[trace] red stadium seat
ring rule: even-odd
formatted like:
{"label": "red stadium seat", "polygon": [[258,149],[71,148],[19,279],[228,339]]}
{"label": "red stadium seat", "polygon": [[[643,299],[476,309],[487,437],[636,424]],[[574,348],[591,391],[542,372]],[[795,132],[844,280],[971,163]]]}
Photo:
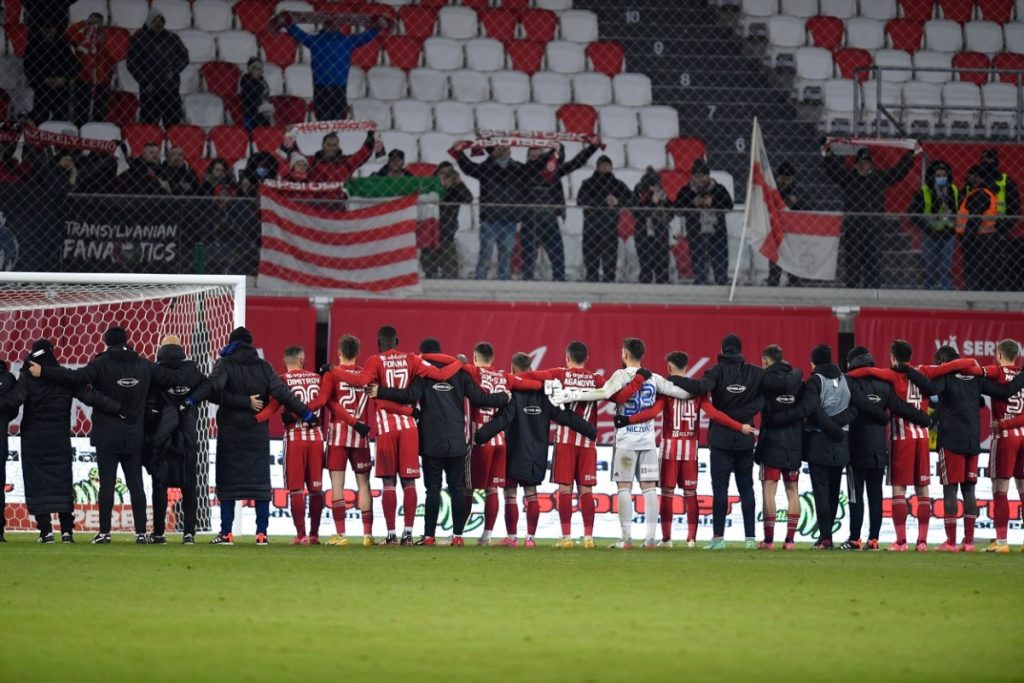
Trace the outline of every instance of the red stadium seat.
{"label": "red stadium seat", "polygon": [[688,167],[684,170],[661,170],[659,173],[663,187],[670,200],[674,202],[676,197],[681,190],[690,180],[690,168]]}
{"label": "red stadium seat", "polygon": [[476,10],[484,9],[490,6],[490,0],[462,0],[459,4],[466,7]]}
{"label": "red stadium seat", "polygon": [[942,10],[944,18],[953,20],[962,24],[971,21],[974,9],[975,0],[939,0],[939,4]]}
{"label": "red stadium seat", "polygon": [[808,19],[805,25],[814,46],[834,51],[842,46],[845,30],[843,21],[835,17],[827,16],[816,16]]}
{"label": "red stadium seat", "polygon": [[385,40],[383,48],[390,65],[408,71],[419,66],[420,64],[423,39],[409,36],[388,36]]}
{"label": "red stadium seat", "polygon": [[344,11],[350,11],[384,17],[387,17],[397,22],[398,18],[398,13],[395,8],[389,5],[380,3],[371,3],[362,4],[358,3],[345,3],[349,5]]}
{"label": "red stadium seat", "polygon": [[112,123],[119,126],[122,130],[136,122],[139,108],[139,102],[137,97],[134,93],[121,91],[114,91],[109,94],[107,112],[107,120]]}
{"label": "red stadium seat", "polygon": [[978,0],[978,5],[983,19],[1003,24],[1010,22],[1013,10],[1014,0]]}
{"label": "red stadium seat", "polygon": [[21,19],[23,0],[7,0],[3,3],[5,10],[5,27],[20,22]]}
{"label": "red stadium seat", "polygon": [[420,5],[405,5],[399,9],[399,18],[403,28],[403,35],[423,39],[434,36],[437,16],[439,9],[435,7],[427,7]]}
{"label": "red stadium seat", "polygon": [[234,64],[226,62],[207,62],[200,67],[200,73],[206,85],[206,91],[219,96],[223,99],[236,95],[239,89],[239,81],[241,74],[239,67]]}
{"label": "red stadium seat", "polygon": [[1007,70],[1011,72],[1007,73],[1002,73],[996,74],[998,80],[1001,82],[1016,84],[1019,77],[1024,79],[1024,73],[1018,74],[1012,72],[1017,71],[1024,72],[1024,54],[1012,53],[1002,53],[995,56],[992,61],[993,68],[999,70]]}
{"label": "red stadium seat", "polygon": [[586,54],[589,59],[594,71],[612,77],[624,71],[625,49],[623,45],[616,41],[597,41],[589,44],[586,49]]}
{"label": "red stadium seat", "polygon": [[558,119],[566,132],[571,133],[590,134],[595,132],[597,124],[597,112],[592,106],[583,104],[566,104],[559,107],[556,113]]}
{"label": "red stadium seat", "polygon": [[439,9],[448,5],[450,0],[419,0],[418,5],[426,7],[430,7]]}
{"label": "red stadium seat", "polygon": [[526,39],[546,43],[554,40],[558,27],[558,18],[554,11],[540,9],[529,9],[521,11],[520,20],[524,29]]}
{"label": "red stadium seat", "polygon": [[434,175],[436,168],[435,164],[420,162],[415,162],[404,165],[406,169],[415,176],[422,177],[426,177]]}
{"label": "red stadium seat", "polygon": [[234,11],[240,28],[258,35],[269,30],[269,24],[275,10],[275,2],[266,0],[239,0],[234,6]]}
{"label": "red stadium seat", "polygon": [[545,47],[544,43],[527,40],[514,40],[505,44],[506,51],[511,61],[512,69],[532,75],[541,70],[543,60],[545,53]]}
{"label": "red stadium seat", "polygon": [[166,134],[168,145],[181,147],[187,159],[192,159],[205,156],[206,139],[205,132],[202,127],[185,124],[178,124],[168,127]]}
{"label": "red stadium seat", "polygon": [[213,146],[210,155],[222,158],[231,163],[248,156],[249,139],[245,130],[239,126],[218,126],[211,129],[208,137]]}
{"label": "red stadium seat", "polygon": [[275,152],[281,145],[283,141],[284,131],[282,127],[258,127],[252,131],[252,143],[255,150],[259,152]]}
{"label": "red stadium seat", "polygon": [[680,137],[669,140],[666,145],[666,149],[675,169],[688,172],[692,166],[693,161],[699,158],[704,158],[706,154],[706,147],[703,139],[692,137]]}
{"label": "red stadium seat", "polygon": [[116,61],[121,61],[126,59],[129,52],[132,35],[128,30],[121,27],[112,27],[105,27],[112,57]]}
{"label": "red stadium seat", "polygon": [[378,37],[369,42],[357,48],[352,52],[351,65],[367,70],[379,64],[381,50],[384,40]]}
{"label": "red stadium seat", "polygon": [[274,121],[279,125],[288,125],[305,122],[308,109],[308,104],[304,99],[294,96],[282,95],[269,98],[274,108]]}
{"label": "red stadium seat", "polygon": [[222,97],[223,106],[227,115],[225,122],[229,119],[234,125],[242,125],[244,119],[242,106],[240,97],[237,93]]}
{"label": "red stadium seat", "polygon": [[920,48],[923,35],[923,25],[916,20],[905,18],[895,18],[886,23],[886,31],[893,48],[903,50],[912,53]]}
{"label": "red stadium seat", "polygon": [[923,22],[933,18],[934,6],[934,0],[899,0],[899,4],[902,8],[904,17],[915,20],[919,22]]}
{"label": "red stadium seat", "polygon": [[123,140],[127,143],[130,156],[138,156],[146,144],[153,143],[160,145],[164,142],[164,132],[159,126],[154,124],[130,123],[131,124],[121,126]]}
{"label": "red stadium seat", "polygon": [[[843,48],[833,52],[833,59],[834,63],[839,69],[841,78],[845,78],[850,79],[854,78],[855,70],[859,67],[871,67],[873,59],[870,53],[866,50],[854,48]],[[861,81],[867,80],[871,73],[867,71],[862,71],[857,75],[857,79]]]}
{"label": "red stadium seat", "polygon": [[[984,54],[976,52],[962,52],[955,55],[952,60],[952,65],[954,69],[991,69],[991,64],[989,58]],[[980,86],[988,82],[990,74],[987,72],[961,72],[957,74],[960,81],[974,83]]]}
{"label": "red stadium seat", "polygon": [[514,11],[518,13],[528,8],[530,4],[530,0],[500,0],[499,6],[503,9]]}
{"label": "red stadium seat", "polygon": [[195,174],[199,182],[202,183],[205,179],[205,174],[207,169],[212,161],[212,159],[207,157],[200,157],[187,160],[192,170]]}
{"label": "red stadium seat", "polygon": [[259,35],[259,44],[263,51],[266,63],[274,64],[283,68],[295,63],[297,56],[297,43],[288,33],[278,33],[264,32]]}
{"label": "red stadium seat", "polygon": [[514,40],[518,21],[518,13],[503,9],[484,8],[478,12],[479,21],[487,36],[503,42]]}
{"label": "red stadium seat", "polygon": [[23,58],[26,50],[28,38],[28,34],[26,25],[18,23],[19,24],[10,24],[5,27],[5,32],[12,51],[15,56]]}

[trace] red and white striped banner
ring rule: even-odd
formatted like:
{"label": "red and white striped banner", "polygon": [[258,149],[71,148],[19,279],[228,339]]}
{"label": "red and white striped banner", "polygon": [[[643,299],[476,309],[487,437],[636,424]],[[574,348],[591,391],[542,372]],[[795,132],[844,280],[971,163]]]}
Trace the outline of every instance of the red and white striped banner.
{"label": "red and white striped banner", "polygon": [[419,287],[416,240],[418,195],[412,195],[369,207],[352,211],[305,205],[264,186],[260,196],[262,232],[258,287],[278,292],[307,291],[311,288],[332,291],[386,292]]}

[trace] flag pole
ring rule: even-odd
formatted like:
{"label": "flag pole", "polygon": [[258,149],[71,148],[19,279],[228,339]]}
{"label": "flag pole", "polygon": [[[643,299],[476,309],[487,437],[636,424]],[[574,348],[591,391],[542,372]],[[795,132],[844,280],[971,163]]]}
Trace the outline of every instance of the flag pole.
{"label": "flag pole", "polygon": [[759,130],[759,124],[756,115],[753,121],[751,140],[751,153],[747,187],[745,198],[745,205],[743,222],[738,251],[736,265],[730,290],[728,302],[732,303],[735,295],[744,246],[746,239],[747,229],[751,207],[751,199],[753,191],[753,176],[755,160],[755,139]]}

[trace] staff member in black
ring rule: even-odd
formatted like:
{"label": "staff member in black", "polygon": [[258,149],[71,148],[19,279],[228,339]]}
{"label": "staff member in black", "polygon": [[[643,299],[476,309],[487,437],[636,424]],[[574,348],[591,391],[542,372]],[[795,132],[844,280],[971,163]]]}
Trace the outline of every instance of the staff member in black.
{"label": "staff member in black", "polygon": [[[459,370],[449,381],[437,381],[423,377],[416,377],[407,389],[395,389],[384,387],[370,387],[370,397],[406,404],[420,403],[420,453],[422,457],[426,492],[423,545],[434,545],[437,521],[440,507],[440,493],[443,476],[447,481],[452,511],[453,525],[452,545],[459,546],[464,544],[462,536],[466,517],[464,491],[465,458],[467,454],[465,403],[467,399],[474,405],[499,408],[509,402],[510,395],[506,393],[489,394],[482,391],[464,370]],[[440,344],[435,338],[426,338],[420,344],[420,354],[440,354]],[[439,367],[443,366],[442,362],[428,361]]]}
{"label": "staff member in black", "polygon": [[[8,441],[8,423],[17,416],[17,408],[5,411],[0,411],[0,455],[2,459],[0,463],[0,542],[5,542],[4,534],[5,526],[5,514],[6,462],[9,450]],[[0,398],[9,393],[15,386],[16,378],[9,372],[6,361],[0,360]]]}

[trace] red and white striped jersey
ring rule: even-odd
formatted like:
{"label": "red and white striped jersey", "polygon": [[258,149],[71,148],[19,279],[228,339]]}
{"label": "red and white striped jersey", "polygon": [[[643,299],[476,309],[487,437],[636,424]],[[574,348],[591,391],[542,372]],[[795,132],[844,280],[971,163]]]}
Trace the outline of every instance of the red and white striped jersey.
{"label": "red and white striped jersey", "polygon": [[[392,349],[369,358],[362,372],[373,371],[376,383],[382,387],[401,389],[408,388],[422,360],[416,355]],[[376,428],[378,435],[417,427],[415,420],[410,416],[391,412],[390,408],[393,404],[389,402],[376,400],[375,405]]]}
{"label": "red and white striped jersey", "polygon": [[688,399],[683,399],[666,396],[660,397],[665,403],[663,414],[663,425],[662,436],[666,439],[692,439],[696,441],[699,437],[701,396],[695,396]]}
{"label": "red and white striped jersey", "polygon": [[670,438],[663,439],[661,446],[661,456],[663,460],[678,461],[691,461],[697,459],[698,447],[698,440],[696,437],[692,438]]}
{"label": "red and white striped jersey", "polygon": [[[1024,388],[1021,391],[1005,400],[992,399],[992,415],[994,421],[1008,420],[1020,417],[1024,412]],[[1011,383],[1022,369],[1011,366],[999,367],[1001,373],[996,375],[993,380],[1001,384]],[[1024,436],[1024,427],[1014,427],[1006,429],[1001,429],[996,436],[1002,437],[1015,436]]]}
{"label": "red and white striped jersey", "polygon": [[[365,422],[365,416],[369,400],[364,388],[356,387],[338,379],[334,385],[334,390],[330,402],[336,403],[358,422]],[[368,447],[367,439],[361,435],[350,426],[340,419],[332,417],[329,433],[329,446],[356,448],[364,448]],[[354,372],[359,372],[360,368],[354,365],[339,365],[340,368]]]}
{"label": "red and white striped jersey", "polygon": [[[605,377],[584,368],[556,368],[550,370],[525,373],[525,377],[542,380],[558,379],[565,389],[594,389],[604,386]],[[556,443],[581,447],[594,447],[594,441],[566,426],[557,425],[555,433]],[[568,405],[567,408],[573,410],[576,414],[596,427],[597,423],[597,414],[596,403],[592,401],[579,401]]]}
{"label": "red and white striped jersey", "polygon": [[[905,374],[893,372],[893,386],[897,396],[913,407],[923,412],[928,412],[928,397],[922,395],[920,389],[906,378]],[[893,416],[891,420],[891,438],[895,441],[925,439],[929,438],[928,428],[913,423],[901,417]]]}
{"label": "red and white striped jersey", "polygon": [[[505,392],[509,385],[509,374],[503,370],[496,370],[489,367],[481,367],[471,366],[465,368],[475,382],[484,392],[492,394]],[[493,418],[499,409],[492,407],[486,407],[469,404],[472,429],[474,433]],[[504,432],[498,432],[487,444],[494,446],[506,445]]]}
{"label": "red and white striped jersey", "polygon": [[[316,373],[303,369],[287,370],[281,378],[296,397],[306,405],[315,404],[320,392],[321,377]],[[299,421],[290,426],[286,425],[284,437],[286,441],[294,442],[323,441],[323,435],[320,427],[309,427],[306,422]]]}

